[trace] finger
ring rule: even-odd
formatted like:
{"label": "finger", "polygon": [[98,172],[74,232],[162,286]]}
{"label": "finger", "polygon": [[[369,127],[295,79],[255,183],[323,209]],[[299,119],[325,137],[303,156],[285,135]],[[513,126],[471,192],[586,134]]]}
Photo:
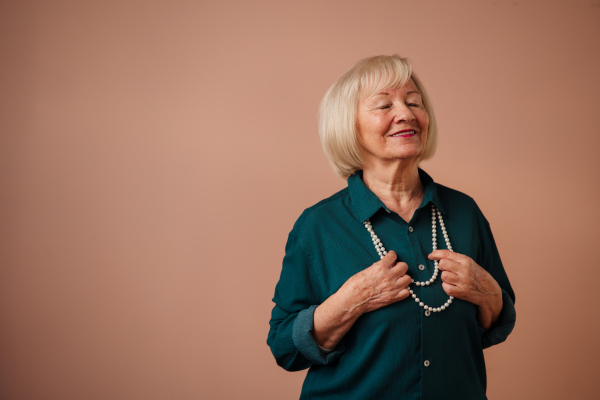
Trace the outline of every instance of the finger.
{"label": "finger", "polygon": [[442,284],[442,288],[447,295],[460,298],[461,293],[462,293],[461,289],[457,286],[447,283],[448,282],[443,282]]}
{"label": "finger", "polygon": [[390,266],[390,270],[393,274],[401,276],[405,274],[408,270],[408,266],[409,265],[404,262],[396,262],[391,268]]}
{"label": "finger", "polygon": [[448,259],[441,259],[438,263],[439,269],[443,271],[450,271],[456,273],[461,273],[465,270],[465,265],[459,262]]}
{"label": "finger", "polygon": [[411,281],[411,277],[408,275],[403,275],[399,277],[398,277],[395,282],[397,287],[404,288],[408,287],[410,285]]}
{"label": "finger", "polygon": [[447,271],[443,271],[440,276],[442,280],[442,281],[455,286],[459,285],[460,281],[460,276],[455,273]]}
{"label": "finger", "polygon": [[393,267],[397,258],[397,254],[392,250],[391,250],[381,259],[379,263],[384,267],[389,269],[389,268]]}
{"label": "finger", "polygon": [[462,254],[458,253],[445,249],[441,250],[436,250],[429,254],[428,257],[429,259],[434,260],[449,259],[453,261],[459,262],[463,262],[469,260],[470,258]]}
{"label": "finger", "polygon": [[408,297],[410,294],[408,290],[409,289],[403,288],[405,289],[400,290],[397,295],[396,297],[398,301],[402,300]]}

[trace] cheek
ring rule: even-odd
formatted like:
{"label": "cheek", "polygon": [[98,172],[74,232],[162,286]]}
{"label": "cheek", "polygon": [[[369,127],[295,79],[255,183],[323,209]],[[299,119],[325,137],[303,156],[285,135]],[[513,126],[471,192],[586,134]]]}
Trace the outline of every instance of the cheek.
{"label": "cheek", "polygon": [[418,117],[418,121],[420,126],[422,129],[427,129],[428,131],[429,121],[429,117],[426,111],[422,111],[424,112]]}
{"label": "cheek", "polygon": [[359,144],[364,144],[366,137],[365,129],[364,124],[358,123],[357,124],[357,135]]}
{"label": "cheek", "polygon": [[375,135],[381,136],[388,132],[392,123],[391,117],[386,116],[380,116],[382,117],[375,118],[370,121],[370,131]]}
{"label": "cheek", "polygon": [[380,120],[374,118],[366,122],[359,124],[358,129],[359,139],[364,142],[373,141],[378,139],[382,137],[382,133],[386,133],[384,128],[385,124]]}

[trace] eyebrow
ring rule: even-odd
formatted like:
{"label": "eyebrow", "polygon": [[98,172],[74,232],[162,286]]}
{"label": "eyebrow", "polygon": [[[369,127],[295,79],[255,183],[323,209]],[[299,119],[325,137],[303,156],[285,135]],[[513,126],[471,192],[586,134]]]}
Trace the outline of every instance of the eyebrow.
{"label": "eyebrow", "polygon": [[[391,95],[390,94],[389,92],[381,91],[383,92],[379,92],[373,95],[372,97],[381,96]],[[421,93],[420,92],[415,90],[416,91],[410,91],[405,94],[409,95],[407,94],[412,94],[417,93],[415,94],[421,95]]]}

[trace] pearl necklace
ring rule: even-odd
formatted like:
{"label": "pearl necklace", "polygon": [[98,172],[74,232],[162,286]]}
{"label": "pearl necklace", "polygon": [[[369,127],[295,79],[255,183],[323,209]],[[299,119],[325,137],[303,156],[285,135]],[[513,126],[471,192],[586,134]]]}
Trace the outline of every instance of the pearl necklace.
{"label": "pearl necklace", "polygon": [[[445,241],[447,249],[452,251],[452,247],[450,243],[449,238],[440,212],[432,203],[431,207],[432,213],[432,245],[433,251],[437,250],[437,231],[436,224],[438,219]],[[408,288],[411,296],[420,307],[424,308],[426,317],[428,316],[433,312],[441,312],[450,306],[454,298],[453,296],[449,296],[449,299],[442,306],[434,308],[425,304],[420,300],[409,286]],[[381,241],[375,233],[368,218],[364,223],[365,228],[370,233],[374,246],[382,260],[387,253]],[[435,281],[439,273],[439,265],[438,260],[434,260],[434,271],[430,279],[426,281],[416,281],[412,278],[410,283],[414,283],[417,286],[427,286]]]}

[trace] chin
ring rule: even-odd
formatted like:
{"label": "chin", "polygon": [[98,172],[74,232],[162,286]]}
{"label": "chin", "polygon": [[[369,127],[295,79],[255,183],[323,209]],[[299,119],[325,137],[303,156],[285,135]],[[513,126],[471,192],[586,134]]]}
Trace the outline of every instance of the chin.
{"label": "chin", "polygon": [[394,157],[394,158],[405,159],[419,159],[423,152],[423,150],[421,149],[403,149],[400,151],[395,152]]}

